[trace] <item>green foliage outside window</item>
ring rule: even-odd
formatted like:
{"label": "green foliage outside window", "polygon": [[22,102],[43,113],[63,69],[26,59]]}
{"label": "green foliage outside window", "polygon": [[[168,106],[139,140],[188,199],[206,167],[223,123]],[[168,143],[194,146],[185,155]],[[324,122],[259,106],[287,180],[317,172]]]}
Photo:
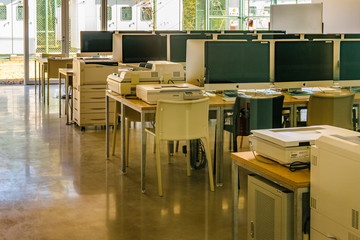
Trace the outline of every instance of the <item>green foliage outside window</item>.
{"label": "green foliage outside window", "polygon": [[23,6],[18,6],[17,8],[17,12],[16,19],[19,21],[24,19],[23,10]]}
{"label": "green foliage outside window", "polygon": [[0,6],[0,20],[6,20],[7,18],[7,7],[5,6]]}

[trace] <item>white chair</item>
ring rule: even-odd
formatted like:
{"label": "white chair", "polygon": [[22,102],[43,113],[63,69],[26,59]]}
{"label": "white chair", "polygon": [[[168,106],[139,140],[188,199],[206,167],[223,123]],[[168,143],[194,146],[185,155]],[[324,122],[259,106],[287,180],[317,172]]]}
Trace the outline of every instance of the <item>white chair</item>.
{"label": "white chair", "polygon": [[[158,192],[161,197],[163,195],[160,158],[160,141],[165,140],[165,141],[186,140],[187,142],[187,149],[189,149],[190,140],[197,139],[201,139],[204,145],[208,164],[209,179],[210,185],[210,190],[214,192],[213,169],[209,145],[208,114],[209,116],[209,101],[208,97],[203,99],[190,101],[177,101],[159,100],[157,106],[155,121],[155,132],[148,129],[145,131],[155,137],[156,153],[156,161],[158,181]],[[187,154],[187,175],[191,176],[190,161],[189,154]]]}

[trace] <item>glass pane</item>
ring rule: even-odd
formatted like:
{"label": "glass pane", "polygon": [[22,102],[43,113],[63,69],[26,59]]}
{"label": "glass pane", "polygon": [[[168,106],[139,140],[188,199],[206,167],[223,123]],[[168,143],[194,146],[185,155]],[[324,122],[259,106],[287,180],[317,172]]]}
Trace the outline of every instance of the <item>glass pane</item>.
{"label": "glass pane", "polygon": [[[24,52],[24,40],[23,33],[24,35],[23,16],[23,8],[22,1],[8,0],[0,0],[0,81],[8,84],[17,83],[23,83],[24,77],[24,62],[23,58]],[[20,11],[20,18],[18,18],[18,14]],[[30,37],[30,41],[34,39]],[[30,52],[32,50],[30,47]]]}
{"label": "glass pane", "polygon": [[5,6],[0,6],[0,20],[6,20],[7,18],[7,7]]}
{"label": "glass pane", "polygon": [[108,22],[110,20],[112,20],[112,8],[111,7],[107,7],[107,18]]}
{"label": "glass pane", "polygon": [[121,20],[124,21],[131,21],[132,19],[132,7],[122,7],[121,10]]}
{"label": "glass pane", "polygon": [[61,5],[59,5],[57,0],[36,0],[36,26],[37,34],[36,52],[40,54],[43,53],[61,53],[61,21],[59,21],[61,18]]}
{"label": "glass pane", "polygon": [[[101,30],[101,0],[96,0],[90,1],[88,0],[84,1],[74,0],[70,0],[69,7],[70,29],[69,28],[70,36],[70,53],[80,52],[81,45],[80,40],[80,31],[97,31]],[[115,17],[113,13],[111,17]]]}
{"label": "glass pane", "polygon": [[18,6],[17,9],[17,20],[23,20],[24,19],[23,14],[23,6]]}
{"label": "glass pane", "polygon": [[150,7],[141,7],[141,21],[148,21],[152,20],[152,8]]}

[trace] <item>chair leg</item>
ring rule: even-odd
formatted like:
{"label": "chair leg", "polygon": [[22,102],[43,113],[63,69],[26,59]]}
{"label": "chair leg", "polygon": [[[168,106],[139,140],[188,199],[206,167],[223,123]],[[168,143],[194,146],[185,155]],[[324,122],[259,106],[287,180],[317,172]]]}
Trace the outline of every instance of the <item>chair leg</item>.
{"label": "chair leg", "polygon": [[176,141],[176,147],[175,151],[178,152],[179,146],[179,141]]}
{"label": "chair leg", "polygon": [[210,185],[210,189],[211,191],[215,191],[214,187],[213,170],[213,165],[212,163],[210,149],[208,136],[207,138],[203,138],[203,143],[205,148],[205,152],[208,163],[209,181]]}
{"label": "chair leg", "polygon": [[229,132],[229,149],[230,153],[232,149],[232,134],[233,133]]}
{"label": "chair leg", "polygon": [[125,124],[126,122],[125,131],[125,140],[126,138],[125,147],[125,152],[126,150],[125,155],[126,167],[130,166],[129,165],[129,132],[130,128],[129,123],[130,122],[129,119],[125,118]]}
{"label": "chair leg", "polygon": [[160,153],[160,145],[158,141],[156,141],[156,165],[157,169],[158,185],[158,192],[159,196],[163,196],[162,182],[161,171]]}
{"label": "chair leg", "polygon": [[116,131],[117,126],[117,122],[118,114],[117,110],[118,108],[118,103],[119,102],[115,101],[114,118],[114,124],[113,122],[114,126],[113,131],[112,148],[112,155],[116,154],[115,153],[116,137],[117,129]]}
{"label": "chair leg", "polygon": [[188,153],[186,154],[187,168],[187,176],[191,176],[191,172],[190,159],[190,140],[187,140],[186,143],[186,148],[188,149]]}
{"label": "chair leg", "polygon": [[49,82],[50,82],[49,78],[49,74],[48,73],[47,80],[47,105],[49,105]]}
{"label": "chair leg", "polygon": [[174,141],[168,141],[168,164],[172,163],[171,162],[171,157],[173,156],[174,150]]}
{"label": "chair leg", "polygon": [[240,145],[241,150],[242,149],[243,141],[243,137],[245,136],[241,136]]}

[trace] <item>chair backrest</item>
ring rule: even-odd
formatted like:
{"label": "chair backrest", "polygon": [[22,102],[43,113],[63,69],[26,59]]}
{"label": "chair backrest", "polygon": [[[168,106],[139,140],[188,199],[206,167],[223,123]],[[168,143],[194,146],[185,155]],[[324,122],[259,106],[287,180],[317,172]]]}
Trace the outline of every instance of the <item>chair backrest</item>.
{"label": "chair backrest", "polygon": [[42,58],[55,57],[65,57],[66,55],[65,54],[61,54],[49,53],[42,53],[41,56]]}
{"label": "chair backrest", "polygon": [[52,57],[48,58],[47,68],[48,78],[58,78],[59,74],[59,68],[67,68],[67,64],[71,64],[73,60],[73,59],[68,58],[64,59],[50,58]]}
{"label": "chair backrest", "polygon": [[179,101],[159,100],[157,104],[155,129],[156,137],[160,140],[186,140],[203,138],[204,137],[208,137],[208,126],[209,104],[209,99],[207,98],[197,100]]}
{"label": "chair backrest", "polygon": [[238,136],[245,136],[249,135],[251,130],[257,129],[278,128],[282,128],[282,112],[284,97],[283,95],[273,97],[251,97],[243,96],[237,97],[236,102],[235,100],[233,119],[234,133]]}
{"label": "chair backrest", "polygon": [[354,97],[354,93],[347,93],[338,92],[334,93],[316,93],[311,95],[308,103],[307,114],[307,126],[316,125],[329,125],[349,129],[353,129],[352,120],[352,112]]}

